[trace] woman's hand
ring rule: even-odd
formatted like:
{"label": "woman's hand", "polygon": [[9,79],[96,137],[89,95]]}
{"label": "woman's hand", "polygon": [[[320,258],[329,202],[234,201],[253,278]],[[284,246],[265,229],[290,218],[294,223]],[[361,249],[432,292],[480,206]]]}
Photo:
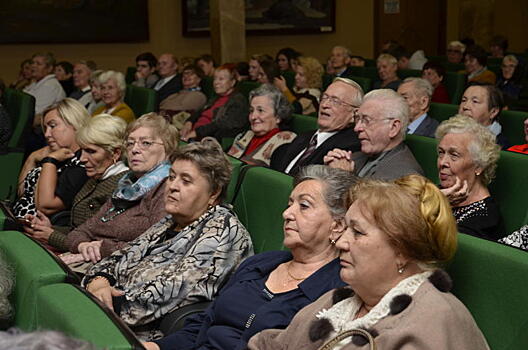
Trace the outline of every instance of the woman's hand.
{"label": "woman's hand", "polygon": [[42,211],[37,210],[37,214],[34,216],[29,214],[25,216],[25,219],[29,220],[31,224],[44,226],[48,227],[52,227],[51,221],[49,219],[46,215],[41,212]]}
{"label": "woman's hand", "polygon": [[324,156],[323,160],[325,165],[327,165],[332,168],[336,168],[352,172],[354,169],[354,162],[351,160],[352,152],[339,149],[336,148],[328,152],[326,156]]}
{"label": "woman's hand", "polygon": [[102,244],[102,240],[98,240],[100,241],[96,241],[84,242],[80,243],[77,248],[79,252],[83,257],[85,261],[90,261],[94,263],[94,264],[101,260],[101,257],[100,248]]}
{"label": "woman's hand", "polygon": [[62,162],[73,157],[74,156],[74,152],[71,149],[67,148],[60,148],[59,150],[52,152],[49,155],[49,157],[51,157],[55,159],[60,162]]}
{"label": "woman's hand", "polygon": [[151,350],[160,350],[160,348],[156,343],[152,342],[142,342],[142,345],[146,348],[144,349]]}
{"label": "woman's hand", "polygon": [[454,207],[466,200],[469,194],[468,189],[468,185],[467,180],[461,181],[457,175],[454,185],[450,187],[441,189],[441,192],[446,196],[450,203],[452,207]]}
{"label": "woman's hand", "polygon": [[112,297],[122,296],[125,293],[112,287],[106,278],[95,278],[86,286],[86,290],[92,294],[109,308],[113,311],[113,304]]}
{"label": "woman's hand", "polygon": [[51,152],[51,150],[49,146],[46,146],[42,148],[31,153],[31,154],[28,158],[35,162],[35,166],[36,164],[36,163],[41,161],[44,158],[48,156]]}
{"label": "woman's hand", "polygon": [[274,78],[274,85],[282,92],[286,91],[288,89],[285,78],[283,76],[279,76]]}
{"label": "woman's hand", "polygon": [[84,256],[83,258],[82,254],[67,254],[65,255],[59,255],[59,258],[67,265],[80,262],[84,262]]}
{"label": "woman's hand", "polygon": [[44,214],[37,210],[37,216],[30,215],[26,215],[23,222],[24,231],[32,236],[37,239],[46,243],[48,243],[49,238],[53,230],[50,220]]}

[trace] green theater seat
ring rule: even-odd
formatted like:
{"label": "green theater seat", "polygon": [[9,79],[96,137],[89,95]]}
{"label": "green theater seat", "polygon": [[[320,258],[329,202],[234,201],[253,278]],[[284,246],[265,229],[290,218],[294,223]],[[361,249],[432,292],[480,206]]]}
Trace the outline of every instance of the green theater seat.
{"label": "green theater seat", "polygon": [[[0,199],[14,199],[16,195],[18,179],[19,173],[23,163],[23,159],[24,153],[20,151],[14,151],[4,154],[0,154],[0,163],[2,166],[2,171],[0,171]],[[4,228],[0,224],[0,229]]]}
{"label": "green theater seat", "polygon": [[126,84],[130,84],[135,80],[135,76],[137,69],[135,66],[128,66],[125,75],[125,80]]}
{"label": "green theater seat", "polygon": [[251,81],[243,81],[239,83],[238,83],[236,89],[241,93],[247,98],[249,98],[249,92],[253,90],[260,86],[260,83]]}
{"label": "green theater seat", "polygon": [[234,194],[240,173],[241,169],[245,166],[245,163],[244,163],[238,159],[234,158],[235,157],[228,156],[232,169],[231,178],[230,182],[228,186],[227,191],[225,202],[227,203],[231,203],[233,199],[234,195]]}
{"label": "green theater seat", "polygon": [[295,85],[295,77],[296,73],[293,71],[285,71],[281,73],[281,76],[283,76],[286,82],[287,87],[288,87],[292,92]]}
{"label": "green theater seat", "polygon": [[435,103],[431,103],[430,108],[428,114],[439,122],[446,120],[455,115],[458,113],[458,105],[450,104]]}
{"label": "green theater seat", "polygon": [[426,177],[436,184],[440,183],[439,182],[437,166],[437,146],[438,142],[436,139],[417,135],[408,134],[406,137],[405,142],[424,171]]}
{"label": "green theater seat", "polygon": [[102,349],[115,350],[143,349],[142,345],[129,328],[106,308],[78,286],[62,283],[58,283],[40,287],[37,292],[36,302],[33,306],[36,310],[36,329],[58,330],[69,336],[87,341]]}
{"label": "green theater seat", "polygon": [[412,77],[421,77],[422,73],[422,71],[421,70],[407,69],[401,69],[397,71],[397,74],[401,80],[404,80],[405,78]]}
{"label": "green theater seat", "polygon": [[525,280],[528,275],[528,253],[517,249],[463,234],[458,234],[458,250],[455,257],[447,270],[453,280],[453,292],[468,308],[487,340],[491,349],[498,350],[515,350],[526,349],[528,344],[528,319],[527,315],[528,295],[528,285]]}
{"label": "green theater seat", "polygon": [[132,85],[127,85],[125,98],[124,101],[134,112],[137,119],[144,114],[155,111],[157,107],[157,96],[155,90],[141,87],[137,87]]}
{"label": "green theater seat", "polygon": [[448,92],[452,104],[457,105],[460,103],[462,96],[465,89],[465,81],[466,79],[464,75],[456,72],[446,72],[444,79],[444,83]]}
{"label": "green theater seat", "polygon": [[11,119],[11,123],[13,128],[13,133],[7,146],[11,148],[19,147],[23,147],[24,140],[23,139],[24,131],[28,128],[34,117],[35,103],[35,98],[32,96],[21,91],[8,88],[4,91],[3,104],[7,111]]}
{"label": "green theater seat", "polygon": [[292,131],[299,135],[299,134],[310,131],[316,130],[318,127],[317,121],[317,117],[310,116],[297,114],[292,114],[291,123],[290,121]]}
{"label": "green theater seat", "polygon": [[524,129],[524,120],[528,118],[528,113],[524,112],[516,111],[505,110],[500,113],[499,118],[500,123],[502,127],[502,132],[507,138],[509,142],[513,145],[522,144],[526,143]]}
{"label": "green theater seat", "polygon": [[216,95],[214,90],[213,83],[213,77],[205,76],[202,80],[200,84],[202,91],[206,96],[208,100],[212,98]]}
{"label": "green theater seat", "polygon": [[258,253],[271,250],[281,250],[283,247],[283,222],[282,213],[287,206],[289,196],[292,189],[292,177],[270,169],[261,167],[250,167],[245,173],[240,185],[239,190],[234,199],[234,209],[240,220],[248,230],[252,238],[255,253]]}
{"label": "green theater seat", "polygon": [[365,93],[369,92],[371,89],[372,85],[372,81],[370,78],[355,76],[351,76],[350,78],[354,81],[360,85],[364,92]]}

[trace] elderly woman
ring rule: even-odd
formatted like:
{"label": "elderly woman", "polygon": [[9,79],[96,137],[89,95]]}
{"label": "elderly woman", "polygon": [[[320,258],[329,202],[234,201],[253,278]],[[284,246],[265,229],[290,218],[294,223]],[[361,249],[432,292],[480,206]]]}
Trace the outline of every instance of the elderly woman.
{"label": "elderly woman", "polygon": [[507,98],[509,101],[518,99],[522,89],[521,81],[522,77],[522,73],[520,68],[518,59],[513,55],[508,55],[503,58],[501,67],[502,73],[497,80],[496,85],[502,92],[505,98]]}
{"label": "elderly woman", "polygon": [[349,286],[329,292],[300,311],[285,330],[264,330],[249,340],[249,349],[315,349],[364,349],[367,342],[382,349],[489,349],[485,339],[469,312],[461,302],[449,292],[451,281],[444,271],[434,269],[438,265],[446,262],[455,254],[457,235],[456,227],[447,201],[435,185],[419,175],[411,175],[390,183],[373,180],[362,181],[356,186],[349,199],[352,204],[346,214],[347,229],[335,245],[340,249],[341,277]]}
{"label": "elderly woman", "polygon": [[239,133],[247,129],[247,123],[248,106],[246,98],[240,93],[235,91],[236,79],[236,66],[233,64],[224,64],[216,69],[214,75],[213,85],[216,96],[199,111],[193,114],[185,123],[181,131],[181,136],[184,141],[195,139],[199,140],[207,136],[212,136],[220,141],[224,137],[234,137]]}
{"label": "elderly woman", "polygon": [[448,46],[447,49],[447,61],[450,63],[454,64],[458,64],[463,63],[464,54],[466,47],[466,45],[459,41],[451,41]]}
{"label": "elderly woman", "polygon": [[117,183],[117,187],[105,204],[89,219],[68,234],[63,244],[74,255],[67,255],[63,260],[70,264],[81,264],[80,271],[86,267],[83,262],[95,263],[116,250],[120,249],[166,215],[164,205],[164,180],[168,176],[170,165],[167,159],[172,152],[177,148],[178,139],[177,130],[162,117],[154,113],[149,113],[129,124],[126,134],[124,144],[130,169]]}
{"label": "elderly woman", "polygon": [[285,79],[282,77],[274,79],[274,83],[285,95],[289,102],[293,104],[296,113],[307,115],[317,113],[319,109],[319,102],[321,94],[323,69],[318,60],[312,57],[306,57],[302,56],[297,59],[295,82],[295,87],[293,88],[293,92],[287,87]]}
{"label": "elderly woman", "polygon": [[431,102],[438,103],[451,103],[447,89],[443,82],[446,73],[444,68],[441,64],[432,61],[428,61],[423,65],[422,72],[422,78],[428,80],[434,88],[433,94],[431,98]]}
{"label": "elderly woman", "polygon": [[497,120],[500,113],[504,106],[504,100],[502,94],[498,88],[492,85],[477,85],[469,87],[465,90],[460,103],[458,113],[470,117],[475,120],[480,124],[488,128],[496,137],[496,142],[500,145],[502,149],[506,149],[511,145],[502,131],[502,127]]}
{"label": "elderly woman", "polygon": [[467,83],[469,84],[473,83],[486,84],[490,84],[494,85],[496,82],[496,75],[492,71],[488,70],[486,66],[487,62],[487,54],[485,50],[481,47],[477,45],[474,45],[469,47],[466,51],[464,59],[465,70],[465,74],[467,74]]}
{"label": "elderly woman", "polygon": [[43,122],[44,134],[48,146],[34,152],[27,159],[20,173],[19,178],[18,198],[13,207],[14,214],[19,218],[23,218],[28,214],[35,215],[37,208],[47,216],[64,210],[69,210],[72,206],[74,197],[88,179],[86,172],[80,160],[81,150],[76,140],[76,132],[87,123],[90,118],[85,108],[77,101],[71,98],[67,98],[44,112]]}
{"label": "elderly woman", "polygon": [[470,118],[461,115],[457,115],[441,123],[436,132],[436,136],[439,141],[437,163],[441,188],[450,200],[457,223],[459,232],[470,234],[479,237],[496,240],[504,235],[499,208],[491,196],[487,187],[493,178],[500,153],[500,149],[495,143],[495,137],[490,131]]}
{"label": "elderly woman", "polygon": [[104,102],[102,100],[101,82],[99,81],[99,77],[105,72],[101,70],[97,70],[92,73],[90,77],[91,95],[91,99],[86,108],[87,108],[89,114],[94,115],[94,111],[104,106]]}
{"label": "elderly woman", "polygon": [[230,164],[216,140],[207,137],[201,142],[187,145],[175,151],[171,157],[172,163],[165,190],[165,208],[169,214],[124,248],[104,259],[90,269],[82,282],[86,289],[112,309],[130,326],[142,326],[143,331],[156,326],[152,322],[179,307],[202,301],[212,300],[222,285],[242,260],[253,253],[250,235],[229,208],[220,204],[225,195],[230,179]]}
{"label": "elderly woman", "polygon": [[146,343],[147,349],[210,349],[242,349],[253,334],[268,328],[285,328],[296,312],[328,291],[344,285],[339,276],[339,264],[335,242],[345,229],[344,220],[345,211],[344,198],[354,179],[346,172],[321,165],[314,165],[303,168],[295,177],[293,190],[289,199],[288,206],[284,212],[284,244],[290,251],[277,251],[262,253],[247,259],[238,269],[216,299],[203,313],[193,316],[186,324],[184,328],[155,343]]}
{"label": "elderly woman", "polygon": [[251,129],[237,136],[228,154],[232,156],[240,159],[249,164],[265,166],[269,166],[272,155],[276,148],[283,144],[291,142],[295,138],[296,134],[289,131],[281,131],[280,126],[287,124],[291,114],[291,107],[284,95],[276,88],[270,84],[265,84],[251,91],[249,96],[250,106],[249,121]]}
{"label": "elderly woman", "polygon": [[174,94],[170,95],[161,102],[160,106],[160,110],[163,115],[172,116],[181,112],[193,113],[196,111],[201,110],[207,101],[207,97],[201,90],[200,83],[204,77],[204,73],[200,67],[193,65],[187,65],[182,72],[182,81],[183,89]]}
{"label": "elderly woman", "polygon": [[108,200],[115,189],[118,181],[128,169],[121,160],[121,149],[124,139],[126,124],[121,118],[105,114],[92,117],[88,122],[77,134],[77,141],[82,151],[80,159],[85,168],[87,176],[90,178],[76,195],[71,210],[71,220],[68,226],[53,226],[47,216],[38,210],[35,216],[27,215],[28,222],[24,228],[27,233],[60,251],[67,251],[65,244],[67,233],[84,223],[88,219],[97,213],[101,206]]}
{"label": "elderly woman", "polygon": [[134,112],[132,110],[128,105],[123,102],[126,90],[126,85],[124,76],[121,72],[111,71],[106,71],[99,76],[99,80],[101,84],[102,101],[104,102],[104,106],[100,107],[93,112],[93,115],[102,114],[102,113],[109,114],[120,117],[128,123],[132,122],[135,118]]}
{"label": "elderly woman", "polygon": [[397,74],[398,65],[395,57],[389,54],[384,53],[380,55],[377,59],[377,68],[379,80],[374,81],[373,85],[373,89],[378,89],[383,88],[395,90],[396,92],[401,82]]}

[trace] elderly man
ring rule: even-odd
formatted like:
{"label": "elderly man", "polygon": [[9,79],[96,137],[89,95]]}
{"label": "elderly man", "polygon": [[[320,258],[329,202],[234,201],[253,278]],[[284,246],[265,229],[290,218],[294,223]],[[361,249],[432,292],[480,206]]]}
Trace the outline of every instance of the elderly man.
{"label": "elderly man", "polygon": [[182,88],[181,75],[178,74],[178,61],[176,57],[172,54],[165,53],[161,55],[158,61],[158,71],[160,78],[158,82],[154,86],[154,90],[158,91],[157,92],[158,98],[158,103],[160,103],[166,98],[170,95],[179,92]]}
{"label": "elderly man", "polygon": [[427,113],[429,109],[433,91],[433,87],[430,82],[421,78],[411,77],[405,79],[403,83],[399,86],[397,91],[405,100],[409,106],[410,113],[409,118],[410,123],[407,128],[407,133],[434,138],[436,129],[439,123],[434,119],[428,116]]}
{"label": "elderly man", "polygon": [[91,93],[91,89],[90,80],[92,72],[97,69],[95,62],[91,61],[80,61],[75,64],[73,70],[73,79],[75,90],[71,93],[69,97],[73,98],[79,101],[83,106],[87,107],[93,99]]}
{"label": "elderly man", "polygon": [[38,126],[41,120],[40,115],[50,106],[63,100],[66,96],[64,91],[61,85],[53,73],[55,62],[54,56],[50,53],[38,53],[32,56],[32,78],[34,82],[25,88],[23,91],[35,97],[35,117],[33,123],[34,126]]}
{"label": "elderly man", "polygon": [[414,173],[423,174],[423,170],[417,162],[408,147],[403,142],[409,119],[409,108],[405,100],[394,91],[387,89],[372,90],[366,95],[355,117],[355,125],[354,130],[358,135],[361,145],[361,151],[355,153],[341,149],[335,149],[329,152],[324,158],[324,162],[330,166],[351,171],[359,177],[368,177],[383,180],[392,180]]}
{"label": "elderly man", "polygon": [[299,168],[311,164],[323,164],[323,158],[329,151],[337,147],[353,152],[359,150],[360,146],[358,138],[351,125],[355,111],[361,103],[363,91],[357,83],[349,79],[337,77],[322,95],[318,115],[318,129],[298,136],[290,143],[281,146],[273,152],[270,167],[276,170],[282,171],[292,175],[298,172]]}
{"label": "elderly man", "polygon": [[333,69],[337,77],[342,77],[346,78],[352,75],[350,71],[349,66],[351,59],[351,54],[349,49],[345,47],[341,46],[334,46],[331,52],[330,62]]}

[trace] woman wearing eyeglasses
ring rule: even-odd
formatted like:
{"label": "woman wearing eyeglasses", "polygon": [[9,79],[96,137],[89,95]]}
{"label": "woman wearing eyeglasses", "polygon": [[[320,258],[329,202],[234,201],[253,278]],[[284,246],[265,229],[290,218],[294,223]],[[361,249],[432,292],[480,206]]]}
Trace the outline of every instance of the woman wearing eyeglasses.
{"label": "woman wearing eyeglasses", "polygon": [[[95,263],[118,249],[123,247],[165,216],[164,190],[163,181],[168,176],[170,167],[168,156],[177,148],[178,138],[176,129],[162,117],[154,113],[149,113],[136,120],[128,126],[125,146],[130,172],[126,173],[119,181],[116,189],[110,198],[95,215],[67,235],[65,246],[72,254],[63,259],[66,263],[71,264]],[[83,265],[77,271],[84,271],[88,266]]]}

